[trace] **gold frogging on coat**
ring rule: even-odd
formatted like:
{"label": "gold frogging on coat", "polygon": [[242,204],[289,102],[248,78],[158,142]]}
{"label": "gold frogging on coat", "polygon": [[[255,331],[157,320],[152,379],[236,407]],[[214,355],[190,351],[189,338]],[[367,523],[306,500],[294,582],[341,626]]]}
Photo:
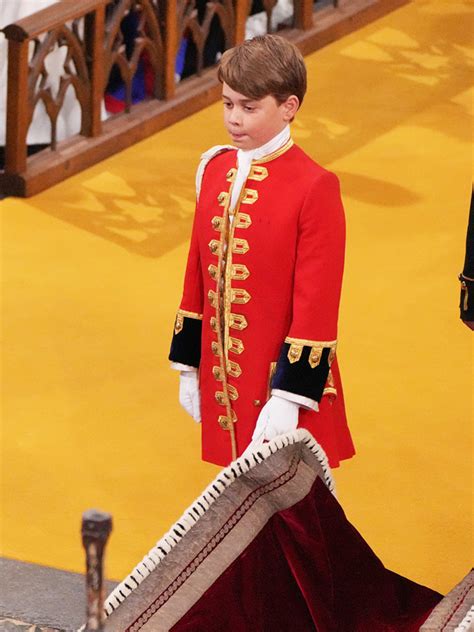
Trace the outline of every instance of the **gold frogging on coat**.
{"label": "gold frogging on coat", "polygon": [[212,371],[214,378],[218,381],[223,381],[223,374],[222,370],[220,366],[213,366]]}
{"label": "gold frogging on coat", "polygon": [[228,375],[232,377],[237,378],[242,374],[242,370],[240,366],[237,362],[230,360],[228,360],[226,366]]}
{"label": "gold frogging on coat", "polygon": [[246,254],[249,250],[250,248],[247,240],[246,239],[238,238],[234,238],[232,244],[232,252],[235,254]]}
{"label": "gold frogging on coat", "polygon": [[231,278],[234,280],[246,280],[250,276],[250,272],[246,266],[242,264],[232,264],[231,271]]}
{"label": "gold frogging on coat", "polygon": [[215,239],[214,239],[210,241],[208,245],[211,253],[216,255],[219,256],[220,254],[220,241]]}
{"label": "gold frogging on coat", "polygon": [[214,216],[211,221],[212,228],[218,232],[222,232],[222,227],[224,218],[219,216]]}
{"label": "gold frogging on coat", "polygon": [[218,297],[216,292],[212,290],[209,290],[208,293],[208,298],[211,306],[215,308],[217,307],[218,301]]}
{"label": "gold frogging on coat", "polygon": [[231,411],[231,416],[221,415],[218,418],[218,422],[220,426],[223,430],[230,430],[232,425],[236,423],[237,421],[237,417],[234,411],[232,409]]}
{"label": "gold frogging on coat", "polygon": [[235,223],[235,228],[246,229],[247,229],[251,226],[252,222],[250,215],[239,211],[236,216]]}
{"label": "gold frogging on coat", "polygon": [[[219,405],[226,406],[228,403],[226,395],[223,391],[215,391],[215,398]],[[233,401],[237,400],[239,396],[237,389],[228,383],[227,387],[227,391],[229,399]]]}
{"label": "gold frogging on coat", "polygon": [[238,288],[232,288],[231,291],[231,303],[236,304],[244,304],[248,303],[251,299],[251,295],[247,290]]}
{"label": "gold frogging on coat", "polygon": [[229,327],[240,331],[244,330],[248,326],[248,322],[245,316],[244,316],[240,314],[235,314],[231,313],[230,315],[229,322]]}
{"label": "gold frogging on coat", "polygon": [[221,206],[225,207],[228,199],[229,197],[229,192],[225,191],[221,191],[223,192],[220,192],[217,198],[218,204]]}
{"label": "gold frogging on coat", "polygon": [[237,168],[233,167],[228,171],[226,175],[226,179],[227,181],[232,183],[234,180],[237,173]]}
{"label": "gold frogging on coat", "polygon": [[258,191],[253,189],[245,188],[241,200],[241,204],[246,204],[251,205],[255,203],[258,199]]}
{"label": "gold frogging on coat", "polygon": [[268,169],[260,165],[253,165],[250,170],[248,177],[249,180],[257,181],[261,181],[265,180],[268,176]]}
{"label": "gold frogging on coat", "polygon": [[242,340],[235,338],[230,336],[228,340],[228,350],[233,353],[240,355],[244,350],[244,345]]}
{"label": "gold frogging on coat", "polygon": [[208,271],[210,276],[213,280],[217,280],[218,273],[218,269],[216,265],[210,264],[208,267]]}

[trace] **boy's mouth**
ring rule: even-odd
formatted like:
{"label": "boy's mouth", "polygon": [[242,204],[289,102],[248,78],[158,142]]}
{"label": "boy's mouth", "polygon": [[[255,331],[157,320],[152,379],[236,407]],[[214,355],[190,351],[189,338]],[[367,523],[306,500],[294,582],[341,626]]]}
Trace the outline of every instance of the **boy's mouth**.
{"label": "boy's mouth", "polygon": [[230,134],[234,140],[238,140],[241,139],[247,135],[244,133],[239,133],[230,131]]}

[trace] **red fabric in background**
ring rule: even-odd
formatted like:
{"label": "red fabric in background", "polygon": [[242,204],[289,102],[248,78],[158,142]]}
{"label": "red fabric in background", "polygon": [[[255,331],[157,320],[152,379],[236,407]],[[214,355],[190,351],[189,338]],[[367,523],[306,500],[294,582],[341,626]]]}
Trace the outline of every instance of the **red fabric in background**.
{"label": "red fabric in background", "polygon": [[252,542],[173,628],[173,632],[387,632],[416,632],[442,595],[387,570],[360,535],[346,518],[343,510],[319,477],[307,496],[294,506],[273,516]]}

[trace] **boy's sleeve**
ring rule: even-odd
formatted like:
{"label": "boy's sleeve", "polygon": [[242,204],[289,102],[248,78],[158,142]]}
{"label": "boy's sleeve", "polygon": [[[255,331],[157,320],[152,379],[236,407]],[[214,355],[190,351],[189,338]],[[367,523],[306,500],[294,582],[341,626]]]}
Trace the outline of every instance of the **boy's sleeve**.
{"label": "boy's sleeve", "polygon": [[331,365],[335,357],[337,342],[337,322],[344,262],[345,236],[345,222],[338,178],[334,174],[326,172],[313,183],[300,212],[294,283],[292,322],[281,350],[272,384],[272,389],[296,394],[317,402],[321,400]]}
{"label": "boy's sleeve", "polygon": [[169,358],[172,362],[190,367],[199,367],[201,354],[201,343],[203,300],[203,285],[197,231],[197,212],[194,220],[184,282],[183,296],[176,316]]}
{"label": "boy's sleeve", "polygon": [[202,154],[196,174],[196,208],[184,282],[183,296],[176,316],[174,330],[169,358],[172,362],[172,368],[179,370],[188,370],[193,367],[198,368],[200,363],[201,353],[201,341],[203,309],[203,282],[199,250],[197,220],[198,206],[202,183],[206,167],[213,158],[224,152],[235,148],[230,145],[217,145]]}

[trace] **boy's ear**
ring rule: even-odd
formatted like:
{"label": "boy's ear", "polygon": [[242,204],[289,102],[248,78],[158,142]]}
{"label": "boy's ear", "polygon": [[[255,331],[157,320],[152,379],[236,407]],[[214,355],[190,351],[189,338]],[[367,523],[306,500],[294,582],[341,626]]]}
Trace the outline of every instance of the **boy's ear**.
{"label": "boy's ear", "polygon": [[288,122],[292,121],[295,116],[300,104],[298,97],[295,95],[290,95],[286,101],[282,104],[284,115],[284,117]]}

